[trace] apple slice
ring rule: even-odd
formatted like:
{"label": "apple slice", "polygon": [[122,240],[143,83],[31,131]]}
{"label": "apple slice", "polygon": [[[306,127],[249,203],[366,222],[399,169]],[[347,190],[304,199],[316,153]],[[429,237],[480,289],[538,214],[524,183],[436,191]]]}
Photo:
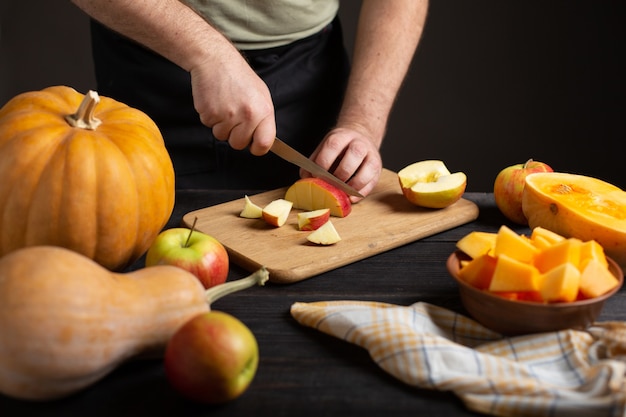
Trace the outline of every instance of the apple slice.
{"label": "apple slice", "polygon": [[293,202],[283,199],[277,199],[272,201],[262,209],[262,218],[269,224],[273,226],[279,227],[284,225],[289,215],[292,208]]}
{"label": "apple slice", "polygon": [[311,233],[307,236],[307,240],[313,243],[321,245],[331,245],[336,243],[340,241],[341,237],[339,235],[332,222],[330,220],[326,222],[316,230]]}
{"label": "apple slice", "polygon": [[430,208],[444,208],[454,203],[460,199],[465,191],[467,180],[466,175],[461,172],[451,174],[443,162],[439,160],[424,160],[407,166],[398,172],[398,176],[402,192],[408,201],[418,206]]}
{"label": "apple slice", "polygon": [[249,197],[246,195],[243,197],[245,198],[244,207],[240,213],[240,217],[253,219],[257,219],[262,218],[262,208],[251,201]]}
{"label": "apple slice", "polygon": [[324,207],[324,209],[302,212],[298,213],[297,217],[298,219],[298,226],[299,230],[306,231],[311,231],[316,230],[329,220],[330,216],[330,209]]}
{"label": "apple slice", "polygon": [[285,199],[292,202],[294,208],[311,211],[326,208],[330,209],[330,215],[338,217],[346,217],[351,211],[352,205],[348,195],[343,191],[319,178],[309,177],[298,180],[288,188],[285,195]]}

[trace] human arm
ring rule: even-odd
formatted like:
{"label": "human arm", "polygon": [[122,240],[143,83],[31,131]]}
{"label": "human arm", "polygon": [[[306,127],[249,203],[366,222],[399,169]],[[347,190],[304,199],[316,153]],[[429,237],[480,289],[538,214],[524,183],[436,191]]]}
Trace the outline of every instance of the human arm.
{"label": "human arm", "polygon": [[[330,170],[342,180],[346,180],[364,195],[369,194],[378,182],[382,168],[380,149],[386,129],[389,116],[399,90],[405,77],[422,33],[428,6],[428,0],[364,0],[359,17],[351,72],[343,104],[335,128],[330,131],[311,156],[314,161],[323,167]],[[302,175],[307,176],[306,172],[302,171]]]}
{"label": "human arm", "polygon": [[191,74],[194,104],[202,123],[212,128],[215,137],[221,140],[227,140],[234,149],[242,149],[248,146],[253,154],[261,155],[267,152],[273,141],[276,131],[273,104],[269,90],[263,81],[257,76],[234,46],[218,31],[194,11],[179,0],[162,0],[157,2],[145,0],[71,0],[74,4],[92,17],[113,30],[143,45],[170,60]]}

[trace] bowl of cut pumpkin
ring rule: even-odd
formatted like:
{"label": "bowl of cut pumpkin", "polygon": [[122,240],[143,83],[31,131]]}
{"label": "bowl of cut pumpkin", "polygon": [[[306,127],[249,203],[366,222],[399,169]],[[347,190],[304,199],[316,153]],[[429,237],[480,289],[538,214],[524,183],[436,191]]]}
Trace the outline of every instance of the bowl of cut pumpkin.
{"label": "bowl of cut pumpkin", "polygon": [[572,237],[567,238],[542,227],[533,227],[529,236],[519,234],[503,224],[497,232],[473,231],[461,238],[456,244],[457,250],[450,255],[447,261],[447,269],[459,286],[461,300],[469,315],[487,328],[508,336],[572,329],[584,330],[594,323],[602,312],[606,300],[612,296],[621,288],[624,278],[623,270],[616,262],[605,254],[602,246],[594,240],[583,240]]}

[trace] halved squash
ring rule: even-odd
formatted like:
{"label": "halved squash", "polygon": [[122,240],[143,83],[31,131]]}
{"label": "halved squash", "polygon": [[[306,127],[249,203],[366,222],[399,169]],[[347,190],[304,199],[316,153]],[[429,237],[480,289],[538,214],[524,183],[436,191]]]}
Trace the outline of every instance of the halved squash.
{"label": "halved squash", "polygon": [[618,187],[596,178],[581,175],[565,173],[535,173],[527,176],[522,199],[522,208],[531,228],[542,227],[566,237],[574,237],[584,241],[595,240],[603,247],[606,254],[622,266],[626,268],[626,192]]}

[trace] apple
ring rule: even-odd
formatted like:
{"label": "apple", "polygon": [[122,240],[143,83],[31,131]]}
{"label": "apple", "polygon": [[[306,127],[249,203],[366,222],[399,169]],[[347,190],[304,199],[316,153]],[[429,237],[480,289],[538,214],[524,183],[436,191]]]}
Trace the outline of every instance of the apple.
{"label": "apple", "polygon": [[297,217],[298,221],[298,226],[299,230],[304,231],[311,231],[316,230],[328,221],[330,217],[330,209],[324,207],[324,209],[302,212],[298,213]]}
{"label": "apple", "polygon": [[257,219],[262,218],[262,208],[256,204],[251,201],[249,197],[246,194],[244,197],[244,206],[242,210],[239,215],[244,218]]}
{"label": "apple", "polygon": [[506,218],[515,223],[522,225],[528,225],[528,221],[522,210],[522,197],[526,178],[529,174],[537,172],[553,172],[553,169],[545,163],[530,159],[523,164],[517,164],[509,166],[501,170],[496,177],[494,184],[494,196],[496,205]]}
{"label": "apple", "polygon": [[289,215],[292,208],[293,204],[292,202],[284,199],[277,199],[272,201],[268,204],[262,209],[262,218],[269,224],[273,226],[278,227],[284,225]]}
{"label": "apple", "polygon": [[259,352],[257,340],[251,330],[242,322],[230,314],[219,311],[209,311],[193,317],[182,325],[173,335],[168,342],[164,356],[164,366],[167,378],[171,386],[185,397],[201,403],[214,404],[224,403],[236,399],[245,392],[255,377],[259,360]]}
{"label": "apple", "polygon": [[311,233],[307,236],[307,240],[313,243],[321,245],[331,245],[339,242],[341,238],[334,226],[330,220],[326,222],[316,230]]}
{"label": "apple", "polygon": [[319,178],[313,177],[299,179],[287,189],[284,199],[293,202],[293,207],[299,209],[311,211],[326,208],[330,209],[330,215],[338,217],[345,217],[350,214],[352,206],[350,199],[347,193]]}
{"label": "apple", "polygon": [[224,246],[215,238],[207,234],[188,228],[172,228],[161,232],[156,238],[148,250],[146,256],[145,264],[147,267],[157,265],[171,265],[179,267],[195,275],[206,289],[225,282],[228,276],[229,268],[229,256]]}
{"label": "apple", "polygon": [[438,160],[424,160],[409,165],[399,171],[398,176],[403,195],[412,203],[418,206],[429,208],[444,208],[451,205],[460,199],[465,192],[467,181],[466,175],[462,172],[451,173],[442,161]]}

